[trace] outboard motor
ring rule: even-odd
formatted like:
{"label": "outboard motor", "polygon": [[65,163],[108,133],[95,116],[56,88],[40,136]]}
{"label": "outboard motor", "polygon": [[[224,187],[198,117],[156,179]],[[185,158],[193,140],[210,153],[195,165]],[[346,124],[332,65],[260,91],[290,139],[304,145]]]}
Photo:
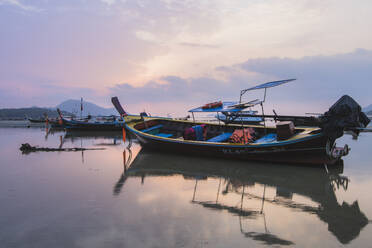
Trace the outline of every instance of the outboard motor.
{"label": "outboard motor", "polygon": [[325,135],[329,137],[333,141],[342,136],[345,130],[350,130],[355,132],[359,134],[358,128],[364,128],[368,125],[370,121],[368,117],[361,111],[361,107],[354,99],[347,95],[344,95],[334,104],[330,107],[328,111],[323,114],[320,118],[320,125]]}

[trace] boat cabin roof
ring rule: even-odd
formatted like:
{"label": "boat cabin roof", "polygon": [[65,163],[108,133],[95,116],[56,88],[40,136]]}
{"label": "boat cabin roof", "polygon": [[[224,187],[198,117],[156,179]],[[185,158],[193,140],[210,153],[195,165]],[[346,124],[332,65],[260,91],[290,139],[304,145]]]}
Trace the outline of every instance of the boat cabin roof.
{"label": "boat cabin roof", "polygon": [[[240,100],[239,102],[235,101],[230,101],[222,102],[222,106],[221,106],[214,108],[208,108],[198,107],[187,111],[192,113],[197,112],[240,112],[245,109],[248,108],[252,107],[256,105],[261,104],[265,101],[266,95],[266,89],[268,88],[275,87],[295,80],[297,79],[285,79],[287,80],[282,80],[269,82],[252,87],[247,89],[241,90],[240,96]],[[253,90],[257,90],[260,89],[265,89],[265,96],[263,100],[256,99],[252,101],[242,103],[241,101],[242,95],[243,95],[247,92]]]}
{"label": "boat cabin roof", "polygon": [[278,86],[282,84],[284,84],[295,80],[297,79],[285,79],[287,80],[283,80],[268,82],[246,89],[241,91],[243,92],[243,94],[248,91],[260,89],[265,89]]}

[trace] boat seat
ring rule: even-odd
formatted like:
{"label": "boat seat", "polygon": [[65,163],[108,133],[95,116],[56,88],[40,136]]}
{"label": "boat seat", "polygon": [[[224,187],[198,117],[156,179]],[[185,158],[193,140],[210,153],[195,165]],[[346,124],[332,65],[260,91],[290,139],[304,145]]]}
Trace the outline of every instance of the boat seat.
{"label": "boat seat", "polygon": [[207,142],[222,142],[227,140],[231,137],[232,133],[223,133],[219,135],[207,140]]}
{"label": "boat seat", "polygon": [[163,133],[154,134],[157,136],[163,137],[165,138],[168,138],[174,135],[172,134]]}
{"label": "boat seat", "polygon": [[157,129],[159,129],[163,127],[163,125],[161,124],[157,125],[156,125],[146,129],[141,130],[141,132],[148,133]]}
{"label": "boat seat", "polygon": [[268,134],[267,134],[264,136],[256,140],[254,143],[269,143],[277,140],[277,135],[274,133],[270,133]]}

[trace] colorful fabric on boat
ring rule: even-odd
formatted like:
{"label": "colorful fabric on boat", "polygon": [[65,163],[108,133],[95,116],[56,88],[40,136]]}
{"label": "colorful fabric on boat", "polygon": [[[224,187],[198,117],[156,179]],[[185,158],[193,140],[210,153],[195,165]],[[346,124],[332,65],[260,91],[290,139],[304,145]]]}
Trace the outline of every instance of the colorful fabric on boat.
{"label": "colorful fabric on boat", "polygon": [[196,125],[198,126],[194,126],[192,127],[195,131],[196,140],[199,141],[200,141],[204,140],[203,133],[203,127],[200,125]]}
{"label": "colorful fabric on boat", "polygon": [[184,139],[187,140],[194,140],[201,141],[205,140],[206,134],[207,129],[205,124],[201,124],[203,125],[197,125],[190,128],[185,129],[184,134]]}
{"label": "colorful fabric on boat", "polygon": [[223,105],[222,101],[218,101],[218,102],[209,103],[202,106],[202,109],[209,109],[221,107]]}
{"label": "colorful fabric on boat", "polygon": [[269,143],[273,142],[277,140],[277,135],[274,133],[271,133],[267,134],[264,136],[256,140],[254,143]]}
{"label": "colorful fabric on boat", "polygon": [[196,139],[195,130],[191,127],[186,129],[185,129],[183,137],[184,137],[184,140],[194,140]]}
{"label": "colorful fabric on boat", "polygon": [[255,132],[253,128],[245,128],[244,130],[242,129],[235,129],[229,140],[230,143],[240,143],[245,144],[253,142],[255,139]]}

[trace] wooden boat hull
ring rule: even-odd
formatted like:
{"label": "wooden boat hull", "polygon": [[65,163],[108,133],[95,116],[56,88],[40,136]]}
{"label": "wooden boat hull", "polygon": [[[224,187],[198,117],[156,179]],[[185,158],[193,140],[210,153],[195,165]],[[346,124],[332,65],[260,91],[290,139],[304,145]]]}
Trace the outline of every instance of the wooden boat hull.
{"label": "wooden boat hull", "polygon": [[29,118],[30,123],[45,124],[49,125],[53,128],[63,128],[64,126],[65,125],[61,124],[60,123],[58,120],[54,119],[50,119],[47,121],[44,119],[38,119],[40,120],[35,119],[31,119]]}
{"label": "wooden boat hull", "polygon": [[167,138],[147,134],[133,128],[133,124],[126,127],[128,131],[134,134],[142,146],[151,149],[171,153],[177,153],[190,154],[194,156],[209,156],[230,159],[251,160],[273,162],[299,163],[312,164],[334,164],[338,159],[332,158],[328,155],[333,144],[321,132],[303,137],[298,139],[291,140],[272,143],[260,144],[242,144],[220,143],[204,142]]}
{"label": "wooden boat hull", "polygon": [[143,146],[150,149],[167,152],[176,153],[190,154],[198,156],[207,156],[220,157],[229,159],[252,160],[259,161],[297,163],[320,164],[326,163],[331,164],[335,163],[338,159],[332,159],[328,157],[326,147],[327,139],[322,136],[296,144],[291,144],[280,146],[272,146],[257,148],[245,146],[211,146],[194,144],[190,144],[179,142],[166,142],[156,139],[151,138],[135,133],[135,135],[141,144]]}
{"label": "wooden boat hull", "polygon": [[99,131],[118,131],[122,130],[124,126],[124,122],[105,122],[101,123],[101,122],[94,123],[70,120],[63,119],[63,122],[66,129],[80,130]]}

